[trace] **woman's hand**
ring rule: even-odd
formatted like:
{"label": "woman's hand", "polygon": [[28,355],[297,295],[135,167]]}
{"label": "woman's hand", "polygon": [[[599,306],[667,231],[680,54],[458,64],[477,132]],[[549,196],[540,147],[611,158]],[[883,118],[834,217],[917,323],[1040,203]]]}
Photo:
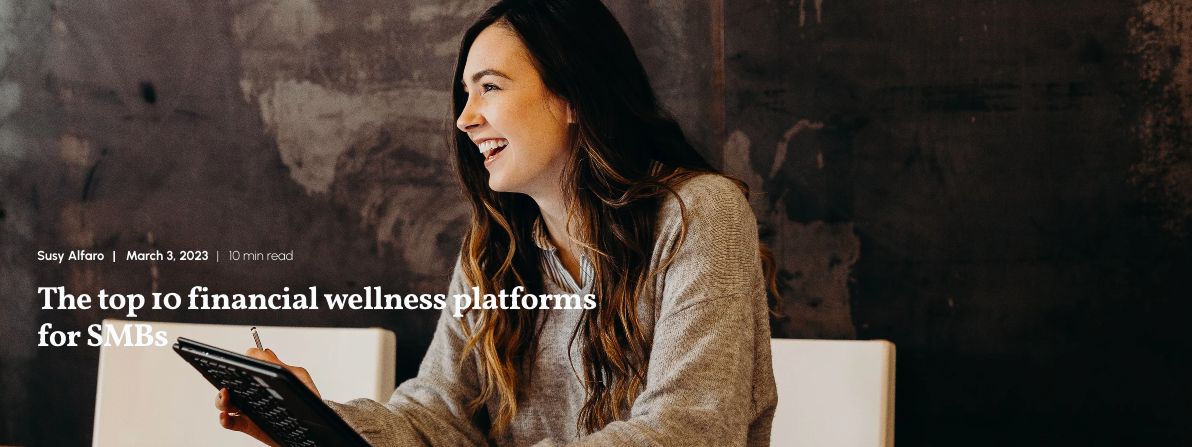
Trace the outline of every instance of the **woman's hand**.
{"label": "woman's hand", "polygon": [[[275,447],[281,447],[276,443],[270,437],[245,415],[240,414],[238,409],[232,405],[229,391],[222,388],[217,395],[216,406],[221,412],[219,417],[220,423],[225,429],[242,432],[249,435],[266,444]],[[252,348],[245,353],[250,357],[282,366],[292,373],[318,396],[321,396],[309,374],[304,368],[291,366],[284,363],[270,350],[263,350]]]}

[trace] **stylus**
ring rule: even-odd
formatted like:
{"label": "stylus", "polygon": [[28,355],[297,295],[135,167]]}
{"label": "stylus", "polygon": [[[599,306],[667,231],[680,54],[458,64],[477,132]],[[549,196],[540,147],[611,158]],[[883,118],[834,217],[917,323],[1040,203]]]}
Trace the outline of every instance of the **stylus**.
{"label": "stylus", "polygon": [[265,350],[264,349],[258,334],[256,330],[256,326],[249,329],[252,333],[255,342],[258,349],[263,350]]}

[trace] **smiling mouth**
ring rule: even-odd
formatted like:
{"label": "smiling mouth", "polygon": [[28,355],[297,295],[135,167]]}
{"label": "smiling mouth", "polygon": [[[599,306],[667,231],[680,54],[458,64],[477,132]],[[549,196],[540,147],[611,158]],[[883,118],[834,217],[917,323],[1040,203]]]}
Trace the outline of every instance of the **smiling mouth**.
{"label": "smiling mouth", "polygon": [[479,144],[478,147],[481,153],[486,157],[485,162],[486,165],[492,162],[496,157],[508,144],[508,140],[502,139],[497,140],[487,140]]}

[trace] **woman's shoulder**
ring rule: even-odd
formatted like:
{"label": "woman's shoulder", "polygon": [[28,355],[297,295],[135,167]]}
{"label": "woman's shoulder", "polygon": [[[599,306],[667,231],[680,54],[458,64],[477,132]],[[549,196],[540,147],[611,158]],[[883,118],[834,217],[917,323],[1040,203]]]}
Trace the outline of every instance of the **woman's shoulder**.
{"label": "woman's shoulder", "polygon": [[736,246],[746,240],[757,241],[757,219],[740,184],[730,177],[714,174],[701,174],[688,179],[680,184],[672,186],[676,194],[668,194],[659,212],[656,233],[656,249],[661,253],[684,246],[699,251],[717,252],[728,246]]}
{"label": "woman's shoulder", "polygon": [[736,180],[726,175],[711,173],[702,173],[691,177],[677,185],[677,191],[682,195],[694,195],[699,194],[716,196],[721,195],[725,196],[732,195],[744,197],[744,192]]}
{"label": "woman's shoulder", "polygon": [[696,175],[672,186],[676,194],[669,194],[665,200],[661,210],[662,221],[681,219],[683,210],[687,212],[689,220],[693,217],[689,214],[697,213],[704,215],[710,213],[730,217],[747,213],[749,217],[753,217],[745,192],[737,180],[727,176],[710,173]]}
{"label": "woman's shoulder", "polygon": [[[760,293],[760,302],[765,303],[757,226],[757,220],[739,183],[730,177],[715,175],[699,175],[675,187],[677,193],[670,198],[662,214],[654,253],[658,260],[670,260],[666,267],[665,292],[659,304],[661,309],[686,309],[699,302],[735,296]],[[727,286],[733,293],[720,293]],[[690,293],[675,293],[682,290],[695,291]]]}

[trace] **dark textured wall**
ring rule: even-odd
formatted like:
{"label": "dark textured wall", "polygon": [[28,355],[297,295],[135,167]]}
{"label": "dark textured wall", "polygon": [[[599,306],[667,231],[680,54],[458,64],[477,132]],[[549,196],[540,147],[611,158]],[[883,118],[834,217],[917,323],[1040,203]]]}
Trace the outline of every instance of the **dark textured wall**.
{"label": "dark textured wall", "polygon": [[[888,339],[898,344],[897,440],[899,445],[1118,444],[1187,445],[1192,360],[1182,336],[1192,309],[1192,262],[1187,240],[1192,209],[1192,154],[1188,147],[1192,72],[1192,1],[1106,2],[812,0],[713,2],[607,2],[626,27],[658,91],[703,154],[762,193],[751,198],[767,241],[781,261],[785,317],[773,330],[784,337]],[[35,287],[58,284],[77,291],[181,292],[195,284],[217,291],[273,292],[283,287],[347,291],[366,285],[419,293],[442,291],[468,211],[457,196],[443,138],[450,120],[447,89],[458,37],[488,1],[279,0],[222,2],[117,0],[0,2],[0,445],[85,445],[90,438],[98,351],[94,348],[35,348],[39,323],[76,331],[119,312],[41,310]],[[399,334],[399,379],[413,374],[432,330],[433,312],[178,311],[142,311],[139,319],[215,323],[386,327]],[[289,263],[37,262],[36,251],[97,250],[295,251]]]}
{"label": "dark textured wall", "polygon": [[[897,440],[900,445],[1187,445],[1192,357],[1181,341],[1192,306],[1187,232],[1192,166],[1188,146],[1189,2],[987,1],[810,1],[725,4],[727,164],[767,194],[754,205],[784,254],[794,289],[787,302],[795,335],[892,339],[898,346]],[[831,247],[829,260],[811,256],[822,247]]]}

